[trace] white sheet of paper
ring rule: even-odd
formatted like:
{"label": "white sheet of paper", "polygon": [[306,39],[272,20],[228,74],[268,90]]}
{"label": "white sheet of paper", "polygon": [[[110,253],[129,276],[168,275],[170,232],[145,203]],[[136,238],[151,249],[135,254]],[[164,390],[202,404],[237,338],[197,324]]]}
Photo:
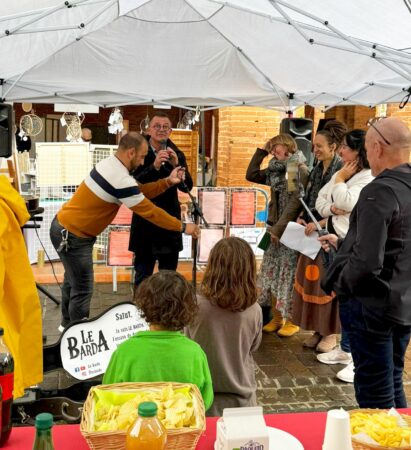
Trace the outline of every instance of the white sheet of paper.
{"label": "white sheet of paper", "polygon": [[220,240],[224,237],[224,230],[221,228],[214,229],[212,228],[205,229],[205,228],[201,230],[201,234],[199,242],[199,257],[198,259],[200,263],[206,263],[208,260],[210,252],[214,245]]}
{"label": "white sheet of paper", "polygon": [[243,239],[249,243],[255,255],[260,257],[264,255],[264,251],[262,249],[258,248],[258,244],[264,234],[266,229],[262,227],[256,227],[254,228],[230,228],[229,232],[230,236],[238,237]]}
{"label": "white sheet of paper", "polygon": [[203,191],[202,196],[201,207],[205,218],[208,224],[213,225],[221,225],[225,224],[225,201],[226,199],[224,191]]}
{"label": "white sheet of paper", "polygon": [[321,247],[321,245],[318,239],[318,233],[316,232],[312,233],[309,237],[304,234],[305,227],[295,222],[289,222],[280,240],[282,244],[294,250],[296,250],[310,258],[314,260],[316,257]]}

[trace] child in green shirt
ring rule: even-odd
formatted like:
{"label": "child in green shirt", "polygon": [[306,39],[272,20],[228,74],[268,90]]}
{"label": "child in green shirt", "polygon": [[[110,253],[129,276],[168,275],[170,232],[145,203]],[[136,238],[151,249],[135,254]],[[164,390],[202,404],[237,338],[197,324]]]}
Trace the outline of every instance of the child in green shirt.
{"label": "child in green shirt", "polygon": [[213,391],[212,382],[206,355],[199,345],[179,332],[195,320],[198,309],[195,293],[191,285],[179,274],[173,271],[162,271],[153,275],[142,282],[136,292],[134,301],[145,319],[149,324],[150,330],[137,332],[134,336],[119,345],[111,357],[109,365],[103,379],[104,384],[127,382],[176,382],[196,384],[201,392],[206,410],[213,404]]}

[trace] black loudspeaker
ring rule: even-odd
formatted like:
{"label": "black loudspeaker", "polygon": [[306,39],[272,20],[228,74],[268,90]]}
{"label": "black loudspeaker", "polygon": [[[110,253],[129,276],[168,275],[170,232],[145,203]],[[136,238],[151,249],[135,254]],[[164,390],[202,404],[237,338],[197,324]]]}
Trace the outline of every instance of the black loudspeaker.
{"label": "black loudspeaker", "polygon": [[314,161],[314,157],[312,153],[312,142],[313,122],[311,119],[303,118],[284,118],[281,123],[280,128],[280,133],[287,133],[291,135],[295,140],[297,144],[299,150],[301,150],[307,160],[306,163],[309,168],[312,168]]}
{"label": "black loudspeaker", "polygon": [[4,157],[7,158],[11,156],[12,152],[12,136],[13,138],[12,127],[13,122],[12,119],[12,106],[7,104],[0,103],[0,157]]}

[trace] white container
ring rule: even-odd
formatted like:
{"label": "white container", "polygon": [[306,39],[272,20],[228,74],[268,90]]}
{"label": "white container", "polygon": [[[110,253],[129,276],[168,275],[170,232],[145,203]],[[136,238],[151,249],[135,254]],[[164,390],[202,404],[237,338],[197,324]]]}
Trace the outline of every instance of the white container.
{"label": "white container", "polygon": [[269,450],[269,435],[263,415],[262,407],[246,407],[244,408],[227,408],[223,410],[223,416],[217,422],[217,426],[216,441],[214,446],[215,450]]}
{"label": "white container", "polygon": [[342,409],[328,411],[327,416],[324,440],[322,450],[352,450],[352,446],[350,424],[350,418],[348,412]]}

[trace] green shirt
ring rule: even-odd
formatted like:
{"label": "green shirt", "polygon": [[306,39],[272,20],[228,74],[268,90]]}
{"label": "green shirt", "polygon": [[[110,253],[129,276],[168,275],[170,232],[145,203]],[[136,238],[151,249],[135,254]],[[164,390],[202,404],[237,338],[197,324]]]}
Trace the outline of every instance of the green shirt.
{"label": "green shirt", "polygon": [[170,382],[191,383],[197,385],[202,395],[206,411],[213,402],[213,391],[212,382],[206,355],[199,345],[179,332],[171,331],[141,331],[121,344],[112,355],[103,379],[104,384],[127,382]]}

